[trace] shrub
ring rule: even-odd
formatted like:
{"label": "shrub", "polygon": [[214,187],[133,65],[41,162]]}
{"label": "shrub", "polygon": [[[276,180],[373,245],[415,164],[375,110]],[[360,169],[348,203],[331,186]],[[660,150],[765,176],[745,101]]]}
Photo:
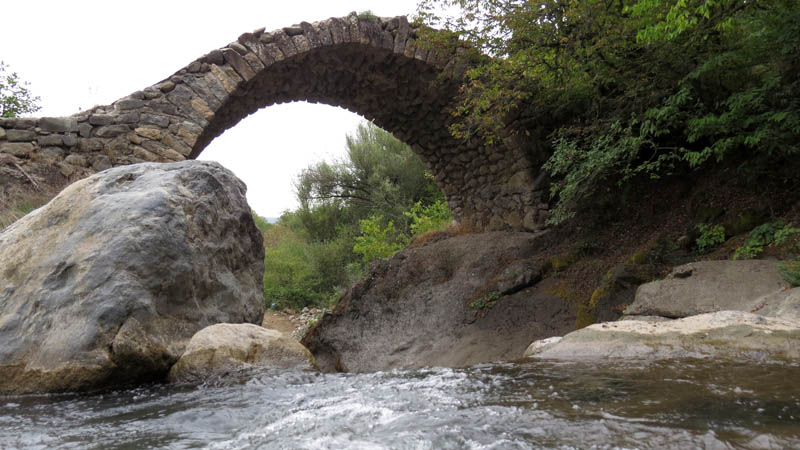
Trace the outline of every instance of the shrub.
{"label": "shrub", "polygon": [[388,257],[405,246],[407,242],[407,237],[396,230],[394,222],[390,220],[384,227],[382,224],[384,220],[382,215],[374,215],[369,218],[360,221],[361,236],[355,238],[356,243],[353,247],[353,251],[361,255],[364,262],[367,264],[376,259]]}
{"label": "shrub", "polygon": [[777,267],[779,272],[783,278],[785,280],[793,286],[796,287],[800,287],[800,260],[783,263],[779,263]]}
{"label": "shrub", "polygon": [[760,255],[766,247],[773,246],[778,246],[785,243],[795,234],[800,233],[800,228],[795,228],[790,224],[785,224],[781,221],[777,221],[760,225],[752,230],[748,239],[735,252],[733,256],[733,260],[747,259],[751,259]]}
{"label": "shrub", "polygon": [[403,214],[411,219],[410,231],[414,235],[421,235],[433,231],[439,231],[447,228],[453,219],[449,209],[446,203],[440,199],[424,208],[421,201],[416,202],[410,210]]}
{"label": "shrub", "polygon": [[708,253],[721,244],[725,242],[725,228],[721,225],[700,224],[698,228],[700,235],[696,240],[697,251],[701,254]]}

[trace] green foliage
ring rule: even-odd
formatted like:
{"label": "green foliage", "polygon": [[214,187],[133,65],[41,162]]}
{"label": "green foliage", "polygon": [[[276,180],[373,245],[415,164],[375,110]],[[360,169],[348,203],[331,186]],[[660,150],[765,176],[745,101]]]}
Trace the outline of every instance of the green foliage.
{"label": "green foliage", "polygon": [[310,242],[305,236],[292,213],[286,213],[278,223],[271,226],[264,232],[265,254],[264,293],[266,305],[274,309],[290,308],[298,310],[306,306],[322,307],[327,306],[332,298],[342,289],[353,281],[353,274],[349,271],[348,264],[353,258],[350,240],[342,238],[325,243]]}
{"label": "green foliage", "polygon": [[500,297],[500,293],[496,291],[493,291],[488,294],[477,299],[470,303],[470,306],[476,313],[493,308]]}
{"label": "green foliage", "polygon": [[403,214],[411,219],[410,230],[412,235],[420,235],[428,232],[440,230],[447,228],[453,219],[452,215],[447,205],[443,200],[440,199],[435,202],[427,206],[423,206],[420,200],[408,211]]}
{"label": "green foliage", "polygon": [[313,164],[300,174],[295,186],[301,206],[297,210],[285,213],[275,225],[255,217],[264,237],[266,252],[264,287],[266,306],[299,309],[306,306],[325,306],[348,286],[359,278],[367,265],[374,259],[388,256],[406,245],[410,233],[439,223],[445,215],[449,218],[449,212],[436,185],[421,159],[406,145],[396,139],[389,133],[369,123],[364,123],[347,140],[347,157],[340,161]]}
{"label": "green foliage", "polygon": [[734,252],[733,259],[735,260],[756,258],[769,246],[778,246],[783,244],[789,240],[791,236],[800,232],[800,228],[793,227],[792,224],[785,224],[780,221],[760,225],[752,230],[747,240]]}
{"label": "green foliage", "polygon": [[264,233],[271,229],[274,225],[270,223],[267,219],[260,216],[254,210],[250,209],[256,226],[262,233]]}
{"label": "green foliage", "polygon": [[794,287],[800,287],[800,260],[783,263],[779,263],[777,266],[779,272],[784,280],[785,280],[789,283]]}
{"label": "green foliage", "polygon": [[7,118],[16,117],[21,115],[38,111],[40,108],[37,104],[41,98],[32,95],[27,87],[29,83],[21,81],[16,72],[8,72],[8,67],[4,62],[0,61],[0,117]]}
{"label": "green foliage", "polygon": [[696,244],[698,253],[703,254],[708,253],[721,244],[725,242],[725,228],[721,225],[700,224],[697,229],[700,233],[696,240]]}
{"label": "green foliage", "polygon": [[323,223],[307,224],[322,239],[330,237],[330,233],[335,231],[337,225],[345,223],[358,228],[360,219],[365,219],[374,213],[383,215],[404,232],[408,231],[409,220],[402,212],[410,210],[415,203],[422,202],[425,206],[443,198],[425,164],[413,150],[387,132],[370,123],[360,124],[355,134],[347,137],[347,159],[330,163],[324,162],[313,165],[302,172],[296,184],[297,195],[303,210],[310,211],[317,208],[312,215],[318,220],[324,219]]}
{"label": "green foliage", "polygon": [[[553,176],[552,195],[557,202],[550,223],[565,221],[598,194],[604,195],[639,177],[656,178],[722,163],[746,174],[758,174],[769,165],[795,164],[800,147],[800,6],[795,0],[593,0],[518,2],[487,0],[424,0],[420,6],[420,17],[435,27],[446,27],[491,58],[472,58],[475,66],[469,70],[452,134],[465,138],[480,136],[491,143],[504,133],[509,117],[522,126],[517,130],[551,142],[552,155],[544,168]],[[435,15],[436,9],[457,10],[458,14],[446,18]]]}
{"label": "green foliage", "polygon": [[392,220],[385,222],[383,216],[377,215],[360,221],[360,225],[361,235],[355,238],[355,243],[353,247],[354,252],[361,255],[365,265],[374,260],[387,257],[406,245],[408,238],[397,231]]}

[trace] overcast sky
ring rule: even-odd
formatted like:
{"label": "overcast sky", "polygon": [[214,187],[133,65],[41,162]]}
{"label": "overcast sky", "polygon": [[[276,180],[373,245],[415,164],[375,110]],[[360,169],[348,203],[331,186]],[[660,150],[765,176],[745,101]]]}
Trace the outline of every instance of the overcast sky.
{"label": "overcast sky", "polygon": [[[417,0],[317,0],[247,1],[231,0],[205,1],[138,0],[130,2],[74,0],[70,1],[4,0],[0,4],[0,59],[30,84],[29,88],[41,98],[39,116],[65,116],[99,105],[105,105],[160,81],[209,51],[235,41],[240,34],[263,27],[272,30],[305,21],[309,22],[346,15],[352,11],[370,10],[380,16],[410,15],[415,11]],[[293,103],[268,107],[245,119],[212,142],[199,158],[219,161],[247,183],[250,205],[262,216],[277,217],[283,210],[296,208],[292,182],[303,168],[315,161],[339,158],[344,154],[345,135],[353,132],[361,119],[358,115],[327,105]]]}

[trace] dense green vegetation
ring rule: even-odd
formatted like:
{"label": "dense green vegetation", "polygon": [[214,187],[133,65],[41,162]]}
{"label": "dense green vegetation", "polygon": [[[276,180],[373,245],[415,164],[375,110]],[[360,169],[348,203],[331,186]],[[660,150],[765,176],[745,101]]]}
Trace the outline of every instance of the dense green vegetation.
{"label": "dense green vegetation", "polygon": [[[556,203],[550,222],[563,222],[594,199],[636,179],[660,177],[710,168],[734,170],[737,176],[758,182],[765,173],[775,182],[796,180],[796,159],[800,151],[800,5],[794,0],[424,0],[420,6],[420,18],[435,27],[446,28],[481,51],[474,57],[475,67],[467,73],[468,81],[452,132],[461,138],[478,135],[491,142],[512,116],[521,125],[519,131],[551,143],[551,153],[545,167],[553,177],[552,193]],[[432,13],[441,7],[455,7],[460,13],[448,18]],[[452,40],[452,34],[440,40],[443,45]]]}
{"label": "dense green vegetation", "polygon": [[317,163],[310,166],[301,173],[295,185],[300,206],[297,210],[285,212],[275,225],[257,217],[255,221],[264,234],[266,251],[264,285],[264,296],[268,307],[301,309],[306,306],[325,306],[344,288],[359,278],[372,260],[388,256],[408,243],[413,236],[445,227],[453,220],[441,194],[421,159],[406,145],[396,139],[389,133],[369,123],[359,125],[354,135],[347,136],[347,155],[343,161]]}

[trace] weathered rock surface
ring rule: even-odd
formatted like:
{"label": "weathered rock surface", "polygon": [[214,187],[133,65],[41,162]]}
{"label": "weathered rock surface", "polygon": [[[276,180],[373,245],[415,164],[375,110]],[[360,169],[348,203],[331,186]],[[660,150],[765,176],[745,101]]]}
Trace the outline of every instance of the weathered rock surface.
{"label": "weathered rock surface", "polygon": [[428,366],[465,366],[483,362],[518,358],[532,340],[565,333],[575,328],[575,307],[553,293],[553,283],[550,278],[542,280],[544,262],[528,260],[545,246],[541,234],[494,232],[453,237],[423,246],[409,248],[375,264],[364,280],[354,285],[337,304],[331,313],[327,313],[301,342],[313,353],[322,370],[360,372]]}
{"label": "weathered rock surface", "polygon": [[763,296],[777,293],[788,288],[789,284],[783,280],[776,267],[778,262],[769,260],[745,260],[743,261],[704,261],[689,263],[675,268],[665,279],[645,284],[637,288],[635,301],[625,311],[625,315],[659,316],[671,318],[681,318],[711,312],[727,310],[752,311],[754,301]]}
{"label": "weathered rock surface", "polygon": [[259,322],[263,313],[261,279],[263,272],[262,238],[255,226],[245,198],[245,185],[217,163],[189,161],[171,164],[142,164],[111,169],[73,184],[45,206],[14,223],[0,235],[0,393],[80,390],[163,377],[182,353],[189,338],[200,329],[219,322]]}
{"label": "weathered rock surface", "polygon": [[176,364],[170,370],[169,377],[172,382],[200,382],[222,377],[248,369],[265,368],[315,370],[316,365],[310,352],[289,335],[252,324],[218,324],[202,329],[192,337],[183,354]]}
{"label": "weathered rock surface", "polygon": [[524,355],[543,359],[586,360],[613,358],[642,359],[707,358],[746,360],[797,360],[800,356],[800,321],[763,316],[741,311],[721,311],[663,322],[654,322],[631,320],[595,324],[568,334],[561,339],[555,339],[549,342],[533,342]]}

